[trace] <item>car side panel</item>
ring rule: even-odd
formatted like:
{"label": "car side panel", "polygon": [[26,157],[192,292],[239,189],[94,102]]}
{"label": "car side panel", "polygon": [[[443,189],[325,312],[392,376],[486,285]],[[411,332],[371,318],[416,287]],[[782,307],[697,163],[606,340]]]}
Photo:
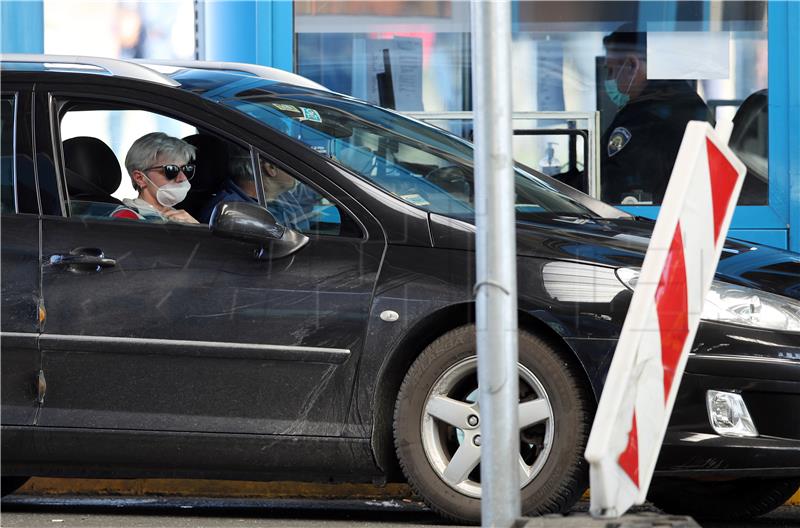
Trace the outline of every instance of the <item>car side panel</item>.
{"label": "car side panel", "polygon": [[3,215],[0,224],[2,228],[1,284],[3,305],[0,311],[2,315],[2,337],[0,341],[0,356],[2,360],[2,425],[32,425],[38,408],[36,397],[35,382],[40,366],[40,358],[37,346],[39,331],[38,311],[40,287],[39,274],[39,220],[33,215]]}
{"label": "car side panel", "polygon": [[70,477],[140,478],[208,478],[262,481],[286,480],[297,481],[322,481],[371,482],[381,476],[373,461],[368,440],[363,439],[316,437],[295,437],[266,435],[104,430],[40,427],[37,432],[41,438],[39,452],[35,454],[29,448],[32,443],[26,428],[11,426],[2,430],[3,466],[4,474]]}
{"label": "car side panel", "polygon": [[[377,286],[365,348],[348,427],[355,434],[372,436],[378,464],[385,470],[391,472],[392,462],[391,428],[396,392],[409,366],[424,347],[448,330],[474,320],[474,299],[475,267],[474,252],[452,249],[390,246]],[[580,353],[575,356],[597,394],[614,347],[609,348],[611,340],[595,339],[579,340],[579,345],[567,337],[582,327],[599,333],[603,327],[618,324],[611,318],[609,302],[589,302],[597,299],[585,297],[562,299],[547,288],[542,276],[544,266],[550,261],[531,258],[518,259],[519,311],[527,320],[521,320],[521,326],[528,324],[538,325],[551,335],[561,336],[567,348]],[[379,316],[385,310],[395,311],[400,315],[396,322],[383,322]]]}
{"label": "car side panel", "polygon": [[338,435],[348,403],[348,380],[358,354],[380,256],[362,252],[362,241],[313,240],[292,258],[262,261],[254,256],[258,246],[214,237],[205,227],[147,225],[134,221],[46,219],[43,226],[45,260],[81,247],[99,248],[117,263],[114,267],[90,272],[77,272],[47,263],[43,269],[43,294],[48,316],[41,339],[43,368],[49,380],[49,392],[39,422],[47,426],[155,430],[287,434]]}

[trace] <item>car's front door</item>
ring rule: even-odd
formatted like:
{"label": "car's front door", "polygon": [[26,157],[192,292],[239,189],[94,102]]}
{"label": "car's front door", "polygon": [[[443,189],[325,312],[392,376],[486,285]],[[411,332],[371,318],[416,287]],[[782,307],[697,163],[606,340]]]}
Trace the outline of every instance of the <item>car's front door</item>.
{"label": "car's front door", "polygon": [[[339,214],[358,219],[358,233],[339,235],[309,234],[310,243],[292,255],[275,260],[257,256],[259,245],[213,236],[208,226],[71,216],[45,218],[42,225],[43,247],[42,293],[48,317],[40,341],[43,368],[48,380],[48,395],[38,423],[43,426],[79,428],[339,436],[347,412],[356,362],[361,349],[374,285],[384,248],[383,233],[364,211],[349,211],[334,202]],[[306,169],[294,166],[298,176]],[[123,173],[123,185],[130,185]]]}

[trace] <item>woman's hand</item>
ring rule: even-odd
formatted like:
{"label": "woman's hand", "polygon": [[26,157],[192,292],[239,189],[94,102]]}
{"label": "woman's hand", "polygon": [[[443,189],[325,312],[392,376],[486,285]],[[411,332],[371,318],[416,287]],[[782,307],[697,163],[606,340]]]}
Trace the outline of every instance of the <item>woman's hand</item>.
{"label": "woman's hand", "polygon": [[166,217],[169,221],[196,224],[200,223],[187,212],[181,209],[173,209],[164,212],[162,216]]}

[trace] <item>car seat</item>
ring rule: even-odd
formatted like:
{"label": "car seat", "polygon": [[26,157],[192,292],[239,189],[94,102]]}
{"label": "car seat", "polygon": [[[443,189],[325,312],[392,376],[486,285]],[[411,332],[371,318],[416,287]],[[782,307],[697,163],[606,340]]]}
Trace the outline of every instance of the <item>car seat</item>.
{"label": "car seat", "polygon": [[767,89],[754,92],[742,102],[733,119],[733,125],[729,145],[745,165],[747,169],[747,174],[744,181],[739,201],[739,205],[763,205],[767,203],[768,195],[768,97]]}
{"label": "car seat", "polygon": [[118,159],[112,150],[102,141],[94,137],[81,136],[69,139],[63,142],[63,150],[67,184],[70,201],[98,202],[119,204],[123,203],[112,195],[119,187],[121,180],[121,171]]}
{"label": "car seat", "polygon": [[220,189],[225,181],[229,176],[230,151],[226,142],[216,137],[203,134],[195,134],[182,139],[196,148],[195,163],[196,167],[194,176],[191,181],[191,188],[185,199],[174,207],[185,210],[194,217],[198,219],[206,206]]}

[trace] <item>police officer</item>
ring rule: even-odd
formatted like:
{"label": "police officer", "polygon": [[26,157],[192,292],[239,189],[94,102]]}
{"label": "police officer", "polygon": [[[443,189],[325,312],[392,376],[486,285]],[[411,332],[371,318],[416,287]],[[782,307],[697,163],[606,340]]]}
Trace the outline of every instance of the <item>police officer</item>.
{"label": "police officer", "polygon": [[694,89],[684,80],[647,80],[646,33],[628,30],[626,26],[605,37],[603,41],[606,52],[605,66],[606,70],[605,89],[609,97],[619,110],[602,139],[601,148],[602,200],[616,204],[661,204],[672,169],[688,120],[713,121],[713,115]]}

